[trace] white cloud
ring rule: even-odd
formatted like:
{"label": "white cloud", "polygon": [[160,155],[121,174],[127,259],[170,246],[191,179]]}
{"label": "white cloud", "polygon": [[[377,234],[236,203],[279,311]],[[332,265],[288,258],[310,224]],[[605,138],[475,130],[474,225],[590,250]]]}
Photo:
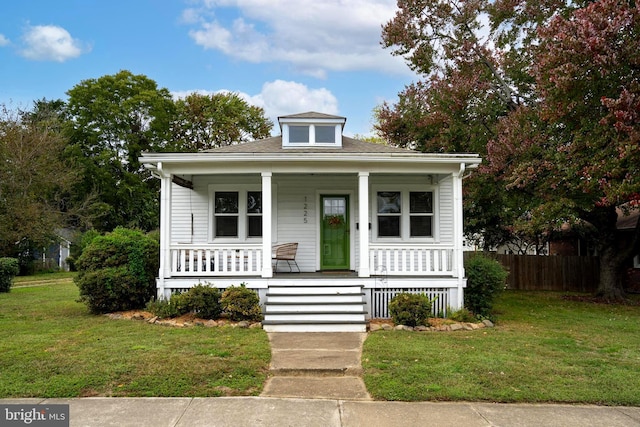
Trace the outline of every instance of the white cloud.
{"label": "white cloud", "polygon": [[[251,104],[265,109],[265,116],[272,120],[274,124],[273,132],[277,134],[277,117],[284,115],[313,111],[329,114],[339,114],[337,98],[327,88],[312,89],[303,84],[291,81],[276,80],[264,83],[260,93],[252,95],[242,92],[234,92]],[[191,90],[187,91],[172,91],[173,98],[183,98],[194,92],[205,95],[219,93],[228,93],[228,90],[211,91],[203,90]]]}
{"label": "white cloud", "polygon": [[[406,74],[410,71],[401,58],[394,57],[380,45],[382,26],[394,16],[396,5],[395,0],[328,0],[320,1],[314,0],[282,1],[272,0],[202,0],[200,9],[188,9],[183,14],[183,20],[196,26],[188,33],[196,43],[206,49],[217,50],[233,58],[256,63],[281,61],[292,64],[299,72],[322,78],[326,76],[327,71],[339,71],[372,69]],[[232,21],[222,19],[234,7],[235,17]]]}
{"label": "white cloud", "polygon": [[260,94],[251,97],[251,102],[255,105],[263,107],[268,117],[275,118],[279,116],[310,111],[315,111],[330,114],[338,114],[338,100],[327,88],[312,89],[303,84],[291,81],[275,80],[276,81],[264,83]]}
{"label": "white cloud", "polygon": [[9,38],[8,40],[3,34],[0,34],[0,47],[6,46],[10,44]]}
{"label": "white cloud", "polygon": [[192,8],[188,8],[183,11],[179,20],[179,22],[183,23],[184,24],[196,24],[201,21],[200,20],[200,14],[198,10]]}
{"label": "white cloud", "polygon": [[84,47],[82,43],[76,39],[73,39],[68,31],[61,27],[52,25],[47,25],[43,26],[33,26],[29,27],[23,36],[24,47],[21,52],[24,57],[34,60],[63,62],[79,56],[86,51],[91,50],[87,47]]}

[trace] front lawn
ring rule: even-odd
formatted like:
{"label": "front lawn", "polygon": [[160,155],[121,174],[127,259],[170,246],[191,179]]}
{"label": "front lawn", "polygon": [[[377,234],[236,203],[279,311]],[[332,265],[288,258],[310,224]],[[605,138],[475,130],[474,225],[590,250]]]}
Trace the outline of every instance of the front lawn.
{"label": "front lawn", "polygon": [[105,316],[89,315],[86,306],[77,302],[78,290],[69,277],[51,275],[17,279],[10,293],[0,295],[0,398],[21,397],[134,396],[216,396],[257,395],[261,392],[268,370],[270,349],[266,333],[262,329],[216,328],[195,327],[177,328],[148,324],[142,321],[110,320]]}
{"label": "front lawn", "polygon": [[414,401],[429,400],[457,400],[511,402],[569,402],[614,405],[640,405],[640,306],[607,305],[566,300],[559,293],[534,293],[511,291],[503,295],[497,305],[497,328],[470,331],[432,332],[378,331],[370,334],[364,345],[363,362],[365,384],[375,399]]}

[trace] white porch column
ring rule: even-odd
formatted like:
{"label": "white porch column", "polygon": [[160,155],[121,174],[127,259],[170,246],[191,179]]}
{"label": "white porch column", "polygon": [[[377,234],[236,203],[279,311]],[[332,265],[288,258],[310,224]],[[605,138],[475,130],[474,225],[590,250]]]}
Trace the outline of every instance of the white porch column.
{"label": "white porch column", "polygon": [[262,263],[262,278],[269,278],[273,277],[273,273],[271,256],[272,238],[272,172],[262,172],[262,235],[263,242],[262,247],[262,254],[263,258]]}
{"label": "white porch column", "polygon": [[454,239],[454,248],[453,263],[454,273],[457,278],[457,300],[455,309],[463,307],[463,288],[465,281],[465,275],[463,255],[463,214],[462,191],[462,180],[465,170],[465,164],[461,162],[459,171],[452,174],[453,196],[453,205],[454,221],[453,225]]}
{"label": "white porch column", "polygon": [[161,186],[160,209],[160,257],[159,272],[157,284],[158,288],[157,293],[158,298],[165,298],[165,288],[164,284],[165,278],[171,277],[171,254],[170,250],[171,234],[171,211],[172,189],[172,183],[171,174],[165,174],[162,169],[162,163],[158,162],[157,169],[160,175]]}
{"label": "white porch column", "polygon": [[359,256],[358,277],[370,277],[369,246],[369,172],[359,172],[358,176],[359,180],[359,202],[358,206],[359,212],[358,220],[359,224]]}

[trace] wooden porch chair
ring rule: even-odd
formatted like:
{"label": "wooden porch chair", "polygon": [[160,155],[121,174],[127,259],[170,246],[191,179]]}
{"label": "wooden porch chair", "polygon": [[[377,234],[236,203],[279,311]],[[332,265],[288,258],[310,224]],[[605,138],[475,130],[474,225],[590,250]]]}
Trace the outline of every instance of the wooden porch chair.
{"label": "wooden porch chair", "polygon": [[299,274],[300,270],[295,260],[296,255],[297,251],[298,243],[286,243],[274,246],[273,247],[272,256],[272,260],[275,260],[275,271],[277,271],[279,261],[286,261],[288,265],[290,272],[293,272],[292,267],[292,262],[296,269]]}

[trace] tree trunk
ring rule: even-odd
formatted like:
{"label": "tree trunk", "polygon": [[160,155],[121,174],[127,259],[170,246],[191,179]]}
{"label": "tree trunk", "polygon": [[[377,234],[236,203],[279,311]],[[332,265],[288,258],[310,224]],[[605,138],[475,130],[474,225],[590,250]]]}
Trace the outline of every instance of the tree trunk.
{"label": "tree trunk", "polygon": [[615,206],[604,206],[595,208],[588,213],[585,218],[588,222],[594,226],[595,232],[594,237],[598,251],[600,271],[600,275],[598,287],[596,294],[599,297],[607,301],[621,301],[625,299],[621,270],[627,257],[626,251],[619,248],[617,225],[617,219],[618,215]]}
{"label": "tree trunk", "polygon": [[604,247],[599,255],[600,275],[597,292],[597,296],[609,301],[623,301],[626,297],[623,287],[621,275],[622,262],[621,258],[614,247]]}

